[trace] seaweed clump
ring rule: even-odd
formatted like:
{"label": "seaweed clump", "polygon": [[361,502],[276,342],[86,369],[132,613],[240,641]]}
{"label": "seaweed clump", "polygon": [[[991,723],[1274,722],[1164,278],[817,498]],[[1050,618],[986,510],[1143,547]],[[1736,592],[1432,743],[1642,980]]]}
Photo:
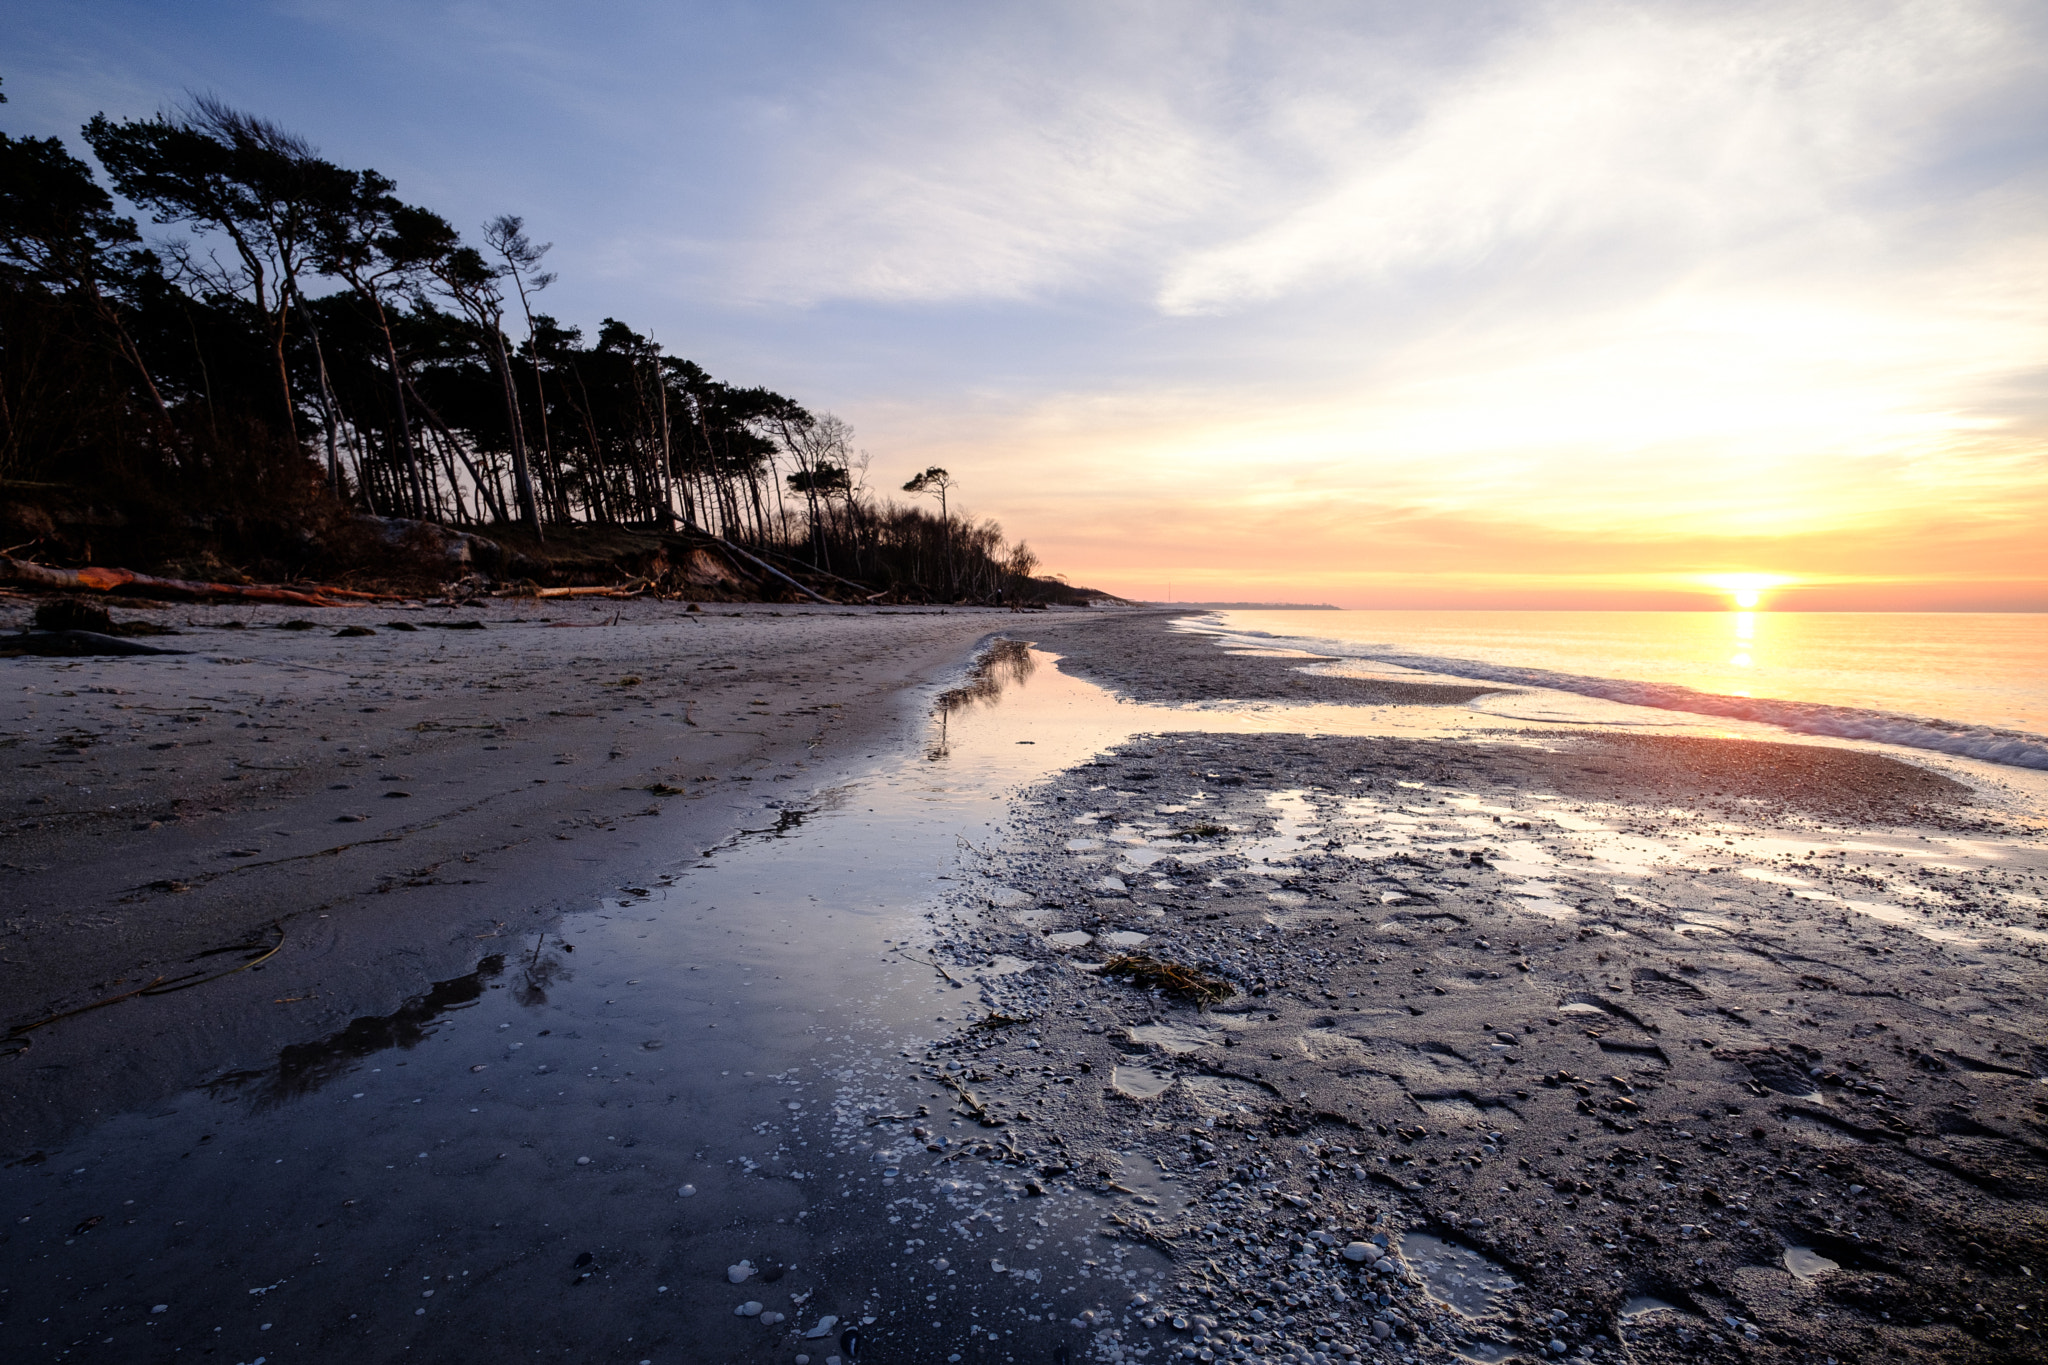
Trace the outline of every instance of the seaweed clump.
{"label": "seaweed clump", "polygon": [[1105,976],[1127,978],[1140,988],[1155,989],[1169,996],[1193,1001],[1200,1008],[1235,995],[1235,989],[1227,981],[1182,964],[1143,953],[1130,953],[1116,956],[1105,963],[1102,972]]}

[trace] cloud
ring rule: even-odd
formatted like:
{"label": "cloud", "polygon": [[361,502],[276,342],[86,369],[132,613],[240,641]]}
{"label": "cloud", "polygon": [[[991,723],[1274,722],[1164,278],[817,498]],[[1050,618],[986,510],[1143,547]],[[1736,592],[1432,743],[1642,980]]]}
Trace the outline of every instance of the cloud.
{"label": "cloud", "polygon": [[754,7],[622,3],[600,24],[537,0],[288,0],[172,22],[132,4],[118,21],[45,18],[28,35],[61,81],[11,78],[10,127],[72,117],[82,97],[131,114],[207,86],[301,128],[335,155],[398,173],[405,191],[466,223],[512,208],[556,246],[549,310],[584,326],[618,315],[739,383],[763,383],[854,420],[882,469],[941,463],[961,474],[966,497],[1078,572],[1226,556],[1241,574],[1354,573],[1364,533],[1414,565],[1534,572],[1581,547],[1602,547],[1601,572],[1653,576],[1705,556],[1835,557],[1837,567],[1912,562],[1922,573],[2031,574],[2024,529],[2048,510],[2048,15],[2029,0],[1476,0],[1456,5],[1160,0],[994,7],[894,1]]}
{"label": "cloud", "polygon": [[1316,192],[1242,237],[1187,253],[1169,272],[1157,297],[1167,312],[1190,313],[1238,308],[1287,293],[1422,271],[1552,272],[1597,266],[1610,271],[1644,255],[1680,266],[1704,253],[1757,248],[1791,233],[1830,239],[1855,228],[1862,194],[1887,177],[1914,170],[1958,114],[1982,103],[1985,93],[2040,76],[2041,58],[1994,8],[1968,3],[1653,6],[1594,3],[1544,6],[1541,21],[1492,48],[1486,60],[1408,94],[1423,112],[1410,126],[1381,132],[1362,119],[1329,155],[1334,170]]}

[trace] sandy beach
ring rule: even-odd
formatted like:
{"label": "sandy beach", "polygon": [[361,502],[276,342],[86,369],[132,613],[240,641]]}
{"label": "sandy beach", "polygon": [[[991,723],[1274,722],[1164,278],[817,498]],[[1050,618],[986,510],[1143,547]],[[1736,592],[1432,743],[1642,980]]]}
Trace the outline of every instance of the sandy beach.
{"label": "sandy beach", "polygon": [[239,1359],[465,1360],[480,1348],[602,1360],[1828,1360],[2041,1358],[2033,1274],[2043,1248],[2043,822],[1981,765],[1853,747],[1519,725],[1463,707],[1491,689],[1303,675],[1301,658],[1227,653],[1160,613],[868,613],[615,604],[419,614],[370,638],[278,629],[286,613],[175,612],[184,658],[13,662],[5,952],[10,1025],[200,970],[206,980],[35,1027],[5,1068],[7,1341],[49,1356],[85,1339],[137,1359],[213,1345]]}
{"label": "sandy beach", "polygon": [[[180,631],[147,643],[190,652],[180,657],[6,660],[4,837],[0,845],[0,995],[12,1028],[83,1008],[62,1026],[12,1036],[35,1055],[8,1068],[0,1131],[16,1155],[46,1145],[89,1116],[149,1102],[366,1015],[385,1015],[428,982],[468,972],[493,941],[545,929],[565,910],[644,872],[649,848],[710,847],[767,820],[793,788],[807,788],[923,719],[903,689],[953,670],[1009,613],[935,610],[843,612],[793,607],[612,603],[324,613],[300,630],[292,608],[115,610]],[[206,985],[89,1007],[140,988],[179,987],[203,975]],[[244,973],[218,973],[275,948],[276,955]],[[4,628],[20,629],[29,611],[16,605]]]}

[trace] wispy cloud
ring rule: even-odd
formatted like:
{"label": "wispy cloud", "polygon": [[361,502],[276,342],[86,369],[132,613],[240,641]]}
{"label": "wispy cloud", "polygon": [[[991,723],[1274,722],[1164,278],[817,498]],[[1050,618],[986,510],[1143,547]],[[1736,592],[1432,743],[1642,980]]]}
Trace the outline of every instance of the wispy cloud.
{"label": "wispy cloud", "polygon": [[748,7],[644,1],[587,12],[525,0],[289,0],[180,13],[110,0],[88,15],[15,6],[28,56],[9,68],[8,127],[43,129],[99,107],[135,114],[206,87],[300,127],[337,156],[397,173],[405,191],[469,224],[510,208],[557,245],[550,308],[573,322],[620,315],[741,381],[767,383],[853,419],[886,471],[946,462],[974,504],[1031,536],[1059,568],[1117,583],[1151,565],[1184,575],[1222,555],[1245,577],[1332,583],[1378,551],[1442,572],[1660,574],[1679,560],[1769,570],[1771,553],[1851,574],[1912,561],[1922,574],[2043,577],[2024,530],[2048,511],[2048,11],[2030,0],[1478,0],[1457,5],[1161,0],[967,7],[909,0]]}

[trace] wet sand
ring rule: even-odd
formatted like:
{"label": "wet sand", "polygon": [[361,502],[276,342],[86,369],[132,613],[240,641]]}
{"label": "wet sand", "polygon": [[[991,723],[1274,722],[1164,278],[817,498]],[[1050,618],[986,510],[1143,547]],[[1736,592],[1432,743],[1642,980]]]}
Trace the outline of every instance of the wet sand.
{"label": "wet sand", "polygon": [[[297,779],[280,808],[386,817],[351,777],[380,763],[421,800],[421,773],[488,783],[501,806],[443,800],[438,824],[493,877],[473,885],[393,849],[390,881],[337,879],[354,851],[278,864],[324,871],[277,888],[335,896],[338,945],[306,966],[378,1003],[305,1018],[275,959],[179,995],[142,997],[50,1026],[0,1077],[54,1139],[0,1166],[0,1343],[10,1358],[435,1359],[1046,1361],[1057,1359],[1745,1359],[2032,1359],[2042,1196],[2040,825],[1976,766],[1846,749],[1509,725],[1459,704],[1485,689],[1384,696],[1332,678],[1297,696],[1288,659],[1226,655],[1146,614],[801,620],[749,612],[738,619],[641,621],[635,641],[538,625],[447,635],[449,668],[401,653],[409,688],[339,653],[418,641],[304,639],[247,678],[249,732],[200,715],[254,772],[263,722],[292,724],[300,751],[338,766],[339,719],[406,704],[354,770]],[[1128,950],[1194,966],[1234,992],[1202,1010],[1102,969]],[[43,942],[129,942],[47,869],[38,894],[70,899]],[[151,751],[156,714],[106,711],[99,746]],[[999,649],[973,681],[958,671],[987,630],[1058,653]],[[154,832],[98,823],[63,836],[133,850]],[[136,705],[66,672],[67,705]],[[809,708],[859,697],[868,709],[823,734]],[[263,795],[205,815],[263,832]],[[221,929],[261,926],[255,895],[219,909]],[[467,714],[499,733],[403,729]],[[735,738],[746,723],[750,761],[684,740]],[[119,1062],[129,1052],[170,1060],[159,1079]],[[149,902],[178,907],[242,872]],[[672,631],[725,630],[694,655]],[[539,798],[580,763],[604,774]]]}
{"label": "wet sand", "polygon": [[[279,628],[304,614],[288,608],[115,610],[182,631],[149,643],[191,651],[182,657],[5,660],[0,719],[7,761],[0,773],[0,999],[10,1029],[85,1007],[86,1013],[8,1040],[31,1053],[0,1071],[0,1142],[17,1156],[56,1141],[82,1121],[179,1091],[365,1015],[385,1015],[430,982],[470,972],[487,947],[551,926],[564,910],[642,876],[656,851],[712,845],[767,822],[783,798],[901,738],[923,715],[903,689],[947,672],[1010,612],[869,611],[649,603],[499,604],[461,610],[324,612],[304,631]],[[93,1003],[141,989],[152,991],[94,1011]],[[219,975],[277,948],[251,971]],[[375,634],[336,638],[349,625]]]}
{"label": "wet sand", "polygon": [[[1115,1327],[1129,1347],[1163,1334],[1216,1358],[1324,1349],[1460,1351],[1474,1358],[2036,1360],[2048,1161],[2042,826],[1930,767],[1862,750],[1691,737],[1577,733],[1561,728],[1430,739],[1157,732],[1128,740],[1030,793],[1031,816],[989,866],[989,911],[956,947],[1044,964],[989,981],[983,999],[996,1015],[1030,1019],[945,1051],[989,1113],[1054,1139],[1083,1179],[1111,1189],[1135,1166],[1179,1182],[1177,1200],[1129,1215],[1126,1234],[1173,1248],[1178,1292]],[[1068,671],[1115,680],[1132,698],[1190,696],[1184,648],[1053,631]],[[1231,993],[1208,1006],[1116,973],[1121,953],[1190,966]]]}

